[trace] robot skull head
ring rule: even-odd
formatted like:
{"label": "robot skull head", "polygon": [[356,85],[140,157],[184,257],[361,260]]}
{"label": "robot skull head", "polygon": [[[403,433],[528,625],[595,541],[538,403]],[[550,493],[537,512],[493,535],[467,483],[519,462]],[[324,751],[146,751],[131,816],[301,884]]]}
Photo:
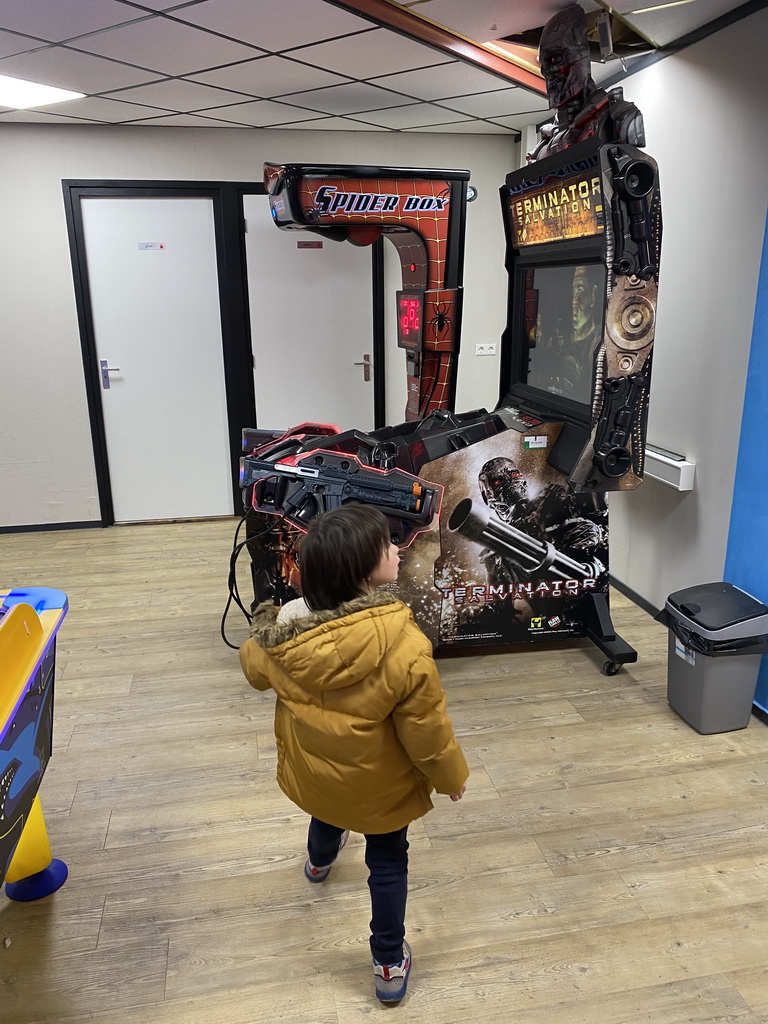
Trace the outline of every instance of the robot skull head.
{"label": "robot skull head", "polygon": [[514,508],[519,502],[528,499],[527,482],[513,461],[505,457],[499,457],[488,461],[483,465],[478,478],[481,494],[485,502],[500,518],[508,520]]}
{"label": "robot skull head", "polygon": [[546,82],[549,101],[552,108],[558,109],[584,92],[590,79],[590,61],[586,19],[583,9],[577,4],[573,4],[553,16],[544,26],[540,40],[538,57],[541,71]]}

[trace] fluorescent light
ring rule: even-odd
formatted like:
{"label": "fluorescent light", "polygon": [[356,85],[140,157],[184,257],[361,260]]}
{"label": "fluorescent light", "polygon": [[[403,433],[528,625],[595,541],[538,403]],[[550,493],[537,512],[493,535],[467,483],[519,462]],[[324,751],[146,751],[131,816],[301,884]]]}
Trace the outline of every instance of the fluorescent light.
{"label": "fluorescent light", "polygon": [[15,109],[23,109],[41,106],[84,97],[83,93],[71,91],[7,76],[0,75],[0,106]]}
{"label": "fluorescent light", "polygon": [[624,17],[635,14],[643,14],[654,11],[661,10],[694,2],[694,0],[672,0],[669,2],[661,3],[655,6],[645,7],[624,13]]}

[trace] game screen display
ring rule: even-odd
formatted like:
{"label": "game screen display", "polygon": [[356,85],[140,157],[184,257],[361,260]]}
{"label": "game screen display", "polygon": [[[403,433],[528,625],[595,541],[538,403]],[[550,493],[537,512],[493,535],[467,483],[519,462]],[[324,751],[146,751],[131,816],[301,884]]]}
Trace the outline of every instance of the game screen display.
{"label": "game screen display", "polygon": [[522,332],[528,344],[527,366],[522,366],[523,378],[520,382],[533,389],[588,406],[591,401],[595,351],[602,338],[605,302],[606,268],[602,263],[582,263],[577,265],[553,265],[522,269]]}

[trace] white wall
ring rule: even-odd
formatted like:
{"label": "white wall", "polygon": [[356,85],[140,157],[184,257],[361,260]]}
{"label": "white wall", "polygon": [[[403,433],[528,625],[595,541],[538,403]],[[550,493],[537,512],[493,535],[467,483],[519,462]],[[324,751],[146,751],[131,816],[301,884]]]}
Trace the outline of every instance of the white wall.
{"label": "white wall", "polygon": [[480,197],[468,207],[465,271],[464,352],[460,361],[459,409],[495,404],[498,386],[498,359],[473,357],[475,339],[498,341],[505,322],[506,289],[503,232],[498,191],[506,173],[518,164],[517,147],[508,136],[367,133],[81,126],[9,125],[0,126],[0,224],[4,225],[0,265],[0,527],[96,521],[100,518],[61,185],[62,179],[179,180],[261,181],[263,161],[331,162],[469,169]]}
{"label": "white wall", "polygon": [[696,463],[695,490],[682,494],[648,478],[636,491],[610,496],[612,574],[658,608],[669,593],[694,584],[722,580],[768,190],[768,117],[766,113],[765,40],[768,36],[768,10],[763,10],[629,78],[624,92],[644,113],[648,151],[659,163],[664,222],[658,312],[649,421],[648,442],[683,454]]}

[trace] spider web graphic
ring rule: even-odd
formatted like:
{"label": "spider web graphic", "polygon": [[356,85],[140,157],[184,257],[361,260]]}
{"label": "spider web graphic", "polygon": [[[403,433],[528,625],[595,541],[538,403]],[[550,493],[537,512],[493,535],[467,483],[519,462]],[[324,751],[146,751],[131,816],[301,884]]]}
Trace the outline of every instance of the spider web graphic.
{"label": "spider web graphic", "polygon": [[[298,188],[298,196],[302,210],[309,221],[318,226],[373,224],[401,226],[417,233],[423,241],[428,263],[420,277],[426,282],[425,309],[425,326],[418,399],[419,417],[434,409],[445,408],[450,404],[455,337],[457,291],[445,289],[445,271],[452,198],[450,181],[443,179],[401,179],[330,176],[314,177],[301,179]],[[341,209],[326,213],[321,212],[316,201],[317,192],[323,187],[335,189],[337,194],[397,196],[399,201],[395,210],[360,211]],[[442,209],[403,210],[404,200],[408,197],[427,199],[444,198],[448,200]]]}
{"label": "spider web graphic", "polygon": [[[400,225],[417,231],[423,240],[429,257],[427,289],[444,287],[445,263],[450,215],[450,183],[446,180],[388,179],[328,177],[312,177],[301,181],[297,189],[302,209],[310,221],[318,226],[358,224]],[[442,210],[403,210],[401,202],[394,211],[357,212],[341,209],[325,214],[317,212],[316,195],[321,187],[334,188],[340,193],[395,195],[402,199],[409,197],[428,198],[447,197],[449,201]]]}

